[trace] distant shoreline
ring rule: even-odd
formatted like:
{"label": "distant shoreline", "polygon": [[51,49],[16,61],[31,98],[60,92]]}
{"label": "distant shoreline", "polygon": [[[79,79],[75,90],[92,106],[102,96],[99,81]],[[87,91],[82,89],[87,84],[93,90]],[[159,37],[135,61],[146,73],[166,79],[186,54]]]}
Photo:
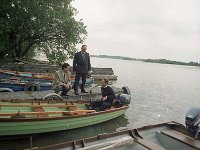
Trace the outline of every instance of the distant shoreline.
{"label": "distant shoreline", "polygon": [[128,57],[121,56],[117,56],[101,55],[90,55],[90,57],[106,58],[115,59],[125,60],[138,61],[146,62],[155,63],[167,64],[178,65],[193,66],[199,66],[200,68],[200,63],[191,61],[191,62],[186,63],[186,62],[175,61],[164,59],[139,59]]}

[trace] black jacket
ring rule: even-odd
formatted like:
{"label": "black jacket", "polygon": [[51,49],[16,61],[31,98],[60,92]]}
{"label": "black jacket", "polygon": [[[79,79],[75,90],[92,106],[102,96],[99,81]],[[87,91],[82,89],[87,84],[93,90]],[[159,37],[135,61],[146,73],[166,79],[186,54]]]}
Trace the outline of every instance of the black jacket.
{"label": "black jacket", "polygon": [[116,99],[116,98],[115,94],[113,90],[110,86],[108,86],[105,88],[101,87],[101,89],[102,97],[103,97],[107,96],[107,100],[104,101],[108,102],[114,102],[112,101]]}
{"label": "black jacket", "polygon": [[77,73],[81,73],[81,74],[85,73],[87,74],[89,70],[91,70],[90,58],[89,53],[85,52],[84,57],[85,58],[84,60],[81,52],[82,51],[75,53],[75,55],[73,61],[73,71]]}

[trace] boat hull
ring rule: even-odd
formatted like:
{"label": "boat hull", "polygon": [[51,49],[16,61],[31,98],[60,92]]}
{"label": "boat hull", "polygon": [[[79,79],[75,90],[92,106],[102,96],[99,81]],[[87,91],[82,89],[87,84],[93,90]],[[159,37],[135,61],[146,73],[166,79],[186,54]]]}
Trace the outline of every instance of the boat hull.
{"label": "boat hull", "polygon": [[49,132],[60,131],[65,130],[78,128],[92,125],[107,121],[115,118],[125,113],[127,106],[123,108],[117,109],[113,111],[111,110],[102,112],[98,112],[84,115],[80,116],[66,117],[43,118],[39,119],[30,119],[20,118],[14,119],[16,118],[11,119],[9,118],[5,119],[0,119],[0,136],[12,136],[29,134],[33,134]]}
{"label": "boat hull", "polygon": [[[174,122],[167,122],[169,123],[165,123],[159,124],[146,126],[138,128],[125,130],[111,133],[107,133],[101,134],[95,136],[84,138],[79,139],[75,141],[68,141],[52,145],[48,145],[43,147],[36,147],[39,149],[42,150],[69,149],[79,149],[79,148],[83,150],[102,149],[106,150],[109,149],[140,149],[167,150],[193,150],[200,149],[200,143],[199,139],[197,140],[196,140],[189,134],[184,126],[178,123]],[[33,146],[32,149],[37,148]]]}

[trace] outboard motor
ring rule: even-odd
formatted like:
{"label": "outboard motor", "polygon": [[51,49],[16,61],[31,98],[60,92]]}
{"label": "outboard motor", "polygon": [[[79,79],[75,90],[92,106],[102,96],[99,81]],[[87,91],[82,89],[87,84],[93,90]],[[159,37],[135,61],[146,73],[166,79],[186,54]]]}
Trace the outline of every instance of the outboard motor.
{"label": "outboard motor", "polygon": [[200,132],[200,108],[192,108],[187,112],[185,120],[186,127],[188,130],[190,132],[195,135],[195,139],[197,139]]}
{"label": "outboard motor", "polygon": [[118,98],[116,99],[114,104],[118,107],[122,107],[121,106],[130,104],[131,98],[131,96],[127,94],[120,94],[116,97]]}

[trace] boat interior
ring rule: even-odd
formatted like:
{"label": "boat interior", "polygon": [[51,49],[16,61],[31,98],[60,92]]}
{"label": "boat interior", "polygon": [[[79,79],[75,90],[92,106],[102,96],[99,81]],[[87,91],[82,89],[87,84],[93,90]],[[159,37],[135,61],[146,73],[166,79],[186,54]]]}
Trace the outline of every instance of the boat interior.
{"label": "boat interior", "polygon": [[19,100],[14,101],[16,100],[6,101],[0,101],[0,118],[38,118],[55,117],[59,117],[69,115],[78,115],[85,114],[89,113],[96,112],[95,110],[87,110],[87,109],[84,102],[75,103],[71,102],[70,103],[66,102],[65,103],[63,102],[50,101],[46,102],[42,101],[34,101],[30,102],[30,101],[25,102],[25,100],[20,102]]}
{"label": "boat interior", "polygon": [[[3,118],[44,118],[70,116],[81,115],[85,115],[91,113],[98,112],[99,108],[98,107],[93,110],[88,110],[89,100],[78,100],[74,101],[58,102],[53,100],[43,101],[38,101],[22,100],[1,100],[0,103],[0,119]],[[113,106],[110,108],[105,110],[108,111],[112,111],[120,108],[117,108]],[[128,106],[122,106],[121,108],[128,108]]]}
{"label": "boat interior", "polygon": [[102,150],[112,149],[119,150],[128,150],[132,149],[137,150],[144,150],[148,149],[157,150],[195,150],[200,149],[200,140],[199,142],[200,137],[198,137],[198,140],[195,140],[193,136],[189,133],[187,131],[184,126],[178,123],[174,122],[170,122],[168,123],[161,124],[155,125],[142,127],[137,129],[126,130],[113,133],[96,135],[97,136],[84,139],[57,144],[39,148],[37,149],[44,150],[60,149],[67,150],[77,149],[80,150],[97,150],[95,149]]}

